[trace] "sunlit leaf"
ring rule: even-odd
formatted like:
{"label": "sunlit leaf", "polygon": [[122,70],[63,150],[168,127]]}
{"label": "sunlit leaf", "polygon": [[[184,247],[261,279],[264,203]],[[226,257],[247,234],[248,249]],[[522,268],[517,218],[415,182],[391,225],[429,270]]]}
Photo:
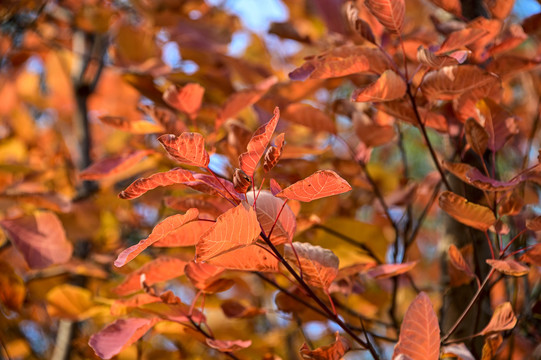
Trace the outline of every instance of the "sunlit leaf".
{"label": "sunlit leaf", "polygon": [[207,338],[206,342],[209,347],[216,349],[222,352],[234,352],[251,346],[252,342],[251,340],[219,340]]}
{"label": "sunlit leaf", "polygon": [[262,247],[255,245],[250,245],[215,257],[209,260],[208,262],[217,266],[232,270],[254,271],[265,272],[279,272],[279,261],[275,256],[271,254],[271,250],[267,248],[263,249]]}
{"label": "sunlit leaf", "polygon": [[463,16],[462,15],[462,8],[461,1],[459,0],[430,0],[431,2],[445,10],[459,17]]}
{"label": "sunlit leaf", "polygon": [[247,151],[239,156],[239,163],[242,170],[250,177],[252,177],[257,166],[266,149],[269,144],[277,124],[280,116],[280,112],[278,108],[275,108],[273,117],[269,121],[268,123],[262,126],[255,132],[247,146]]}
{"label": "sunlit leaf", "polygon": [[310,350],[310,349],[306,343],[304,343],[300,350],[301,358],[309,360],[339,360],[350,350],[351,346],[349,340],[344,337],[340,336],[339,332],[335,332],[335,342],[329,345],[320,347],[314,350]]}
{"label": "sunlit leaf", "polygon": [[512,306],[510,302],[506,302],[501,304],[496,307],[489,323],[480,333],[482,335],[486,335],[490,333],[504,331],[513,329],[517,323],[517,319],[514,313]]}
{"label": "sunlit leaf", "polygon": [[399,340],[394,349],[393,359],[402,354],[414,360],[438,360],[440,347],[440,331],[437,318],[432,306],[431,301],[425,293],[421,292],[409,306],[401,326]]}
{"label": "sunlit leaf", "polygon": [[114,263],[115,266],[120,267],[132,260],[148,247],[160,240],[164,239],[170,234],[186,224],[197,219],[199,214],[198,209],[190,209],[184,214],[173,215],[167,218],[155,226],[150,235],[146,238],[142,240],[137,244],[126,249],[121,253],[118,256]]}
{"label": "sunlit leaf", "polygon": [[299,258],[302,269],[304,281],[310,285],[320,288],[327,291],[329,287],[338,274],[339,259],[331,250],[327,249],[307,243],[294,242],[292,245],[286,244],[284,253],[285,257],[290,263],[299,265],[297,262],[297,258],[293,250],[292,246],[294,247]]}
{"label": "sunlit leaf", "polygon": [[184,212],[191,208],[198,208],[200,214],[207,214],[215,218],[232,207],[231,203],[219,197],[212,197],[204,195],[194,195],[189,197],[181,196],[168,196],[164,198],[164,203],[166,206],[181,212]]}
{"label": "sunlit leaf", "polygon": [[334,134],[336,133],[336,126],[333,120],[324,112],[317,108],[305,103],[295,103],[287,106],[281,116],[287,121],[305,126],[315,131],[325,131]]}
{"label": "sunlit leaf", "polygon": [[442,354],[441,359],[444,360],[450,359],[463,360],[476,360],[464,343],[460,343],[456,344],[452,344],[448,345],[442,347],[441,352]]}
{"label": "sunlit leaf", "polygon": [[62,224],[58,218],[54,213],[43,211],[17,218],[0,220],[0,225],[5,231],[8,237],[12,242],[16,249],[21,252],[30,267],[39,269],[47,267],[54,264],[59,264],[67,262],[71,257],[73,250],[73,246],[66,238],[65,232]]}
{"label": "sunlit leaf", "polygon": [[92,298],[92,294],[89,290],[76,286],[68,284],[62,284],[51,289],[47,294],[47,309],[50,316],[66,319],[75,320],[82,320],[86,318],[85,312],[89,310],[94,304]]}
{"label": "sunlit leaf", "polygon": [[187,262],[173,257],[160,257],[148,263],[147,263],[137,270],[129,274],[120,285],[119,285],[113,290],[120,295],[126,295],[143,289],[142,282],[142,278],[144,275],[144,281],[147,286],[151,286],[156,283],[176,278],[184,274],[184,268]]}
{"label": "sunlit leaf", "polygon": [[277,181],[271,178],[270,183],[270,189],[271,193],[275,196],[282,191],[282,189],[280,185],[279,185]]}
{"label": "sunlit leaf", "polygon": [[212,221],[195,220],[187,223],[178,229],[173,231],[153,244],[154,247],[183,247],[196,245],[199,241],[201,237],[209,228],[213,226],[214,222]]}
{"label": "sunlit leaf", "polygon": [[161,133],[165,130],[161,125],[153,123],[143,120],[129,120],[123,117],[117,116],[100,116],[99,119],[104,123],[115,128],[128,132],[135,134],[146,134]]}
{"label": "sunlit leaf", "polygon": [[420,63],[429,67],[434,68],[439,68],[447,66],[457,65],[463,63],[467,58],[470,52],[462,50],[456,51],[447,55],[437,55],[429,49],[422,47],[420,47],[417,52],[417,58]]}
{"label": "sunlit leaf", "polygon": [[442,44],[436,54],[440,54],[463,48],[471,44],[480,39],[488,33],[488,31],[482,29],[474,28],[467,28],[455,31],[449,34],[446,39]]}
{"label": "sunlit leaf", "polygon": [[133,199],[138,197],[151,190],[161,186],[166,186],[176,184],[178,184],[189,181],[195,181],[195,179],[192,172],[181,168],[176,168],[171,170],[164,172],[154,174],[147,178],[142,178],[135,181],[119,194],[119,197],[123,199]]}
{"label": "sunlit leaf", "polygon": [[175,85],[171,85],[164,93],[163,98],[165,102],[174,108],[188,115],[189,118],[193,120],[197,117],[197,114],[201,106],[203,96],[205,89],[197,83],[189,83],[179,89]]}
{"label": "sunlit leaf", "polygon": [[371,73],[380,74],[391,67],[389,61],[380,50],[371,47],[353,46],[342,46],[331,50],[316,57],[308,59],[303,65],[290,73],[289,76],[292,80],[323,79],[344,76],[357,73]]}
{"label": "sunlit leaf", "polygon": [[109,359],[116,355],[129,346],[134,343],[140,338],[155,324],[159,321],[157,318],[127,318],[125,319],[119,319],[105,327],[97,333],[90,337],[89,344],[97,355],[98,356],[103,359]]}
{"label": "sunlit leaf", "polygon": [[[296,229],[296,219],[295,215],[287,204],[284,204],[285,200],[275,197],[268,191],[262,190],[256,198],[256,210],[257,218],[264,232],[268,236],[272,227],[273,231],[271,237],[271,241],[276,245],[292,240]],[[250,205],[253,205],[254,200],[254,196],[252,192],[247,193],[247,200]]]}
{"label": "sunlit leaf", "polygon": [[202,167],[207,167],[209,163],[209,155],[205,149],[205,142],[203,136],[198,133],[189,133],[185,132],[178,137],[172,134],[163,135],[158,138],[158,140],[172,158],[179,162],[184,164]]}
{"label": "sunlit leaf", "polygon": [[456,220],[468,226],[484,231],[491,227],[496,221],[496,219],[493,213],[489,208],[469,202],[468,200],[458,195],[448,191],[444,191],[439,198],[439,204],[442,209]]}
{"label": "sunlit leaf", "polygon": [[492,259],[487,259],[486,262],[492,267],[502,273],[507,275],[519,277],[528,274],[530,269],[516,261],[511,259],[502,260]]}
{"label": "sunlit leaf", "polygon": [[264,171],[267,172],[271,171],[278,162],[282,154],[282,148],[284,144],[284,140],[285,134],[281,133],[282,134],[277,135],[275,139],[275,146],[269,147],[265,153],[264,158],[264,164],[263,162]]}
{"label": "sunlit leaf", "polygon": [[404,24],[405,8],[405,0],[366,0],[365,5],[369,10],[387,30],[393,33],[401,33]]}
{"label": "sunlit leaf", "polygon": [[397,74],[391,70],[385,70],[377,80],[366,87],[355,91],[352,96],[352,100],[358,102],[378,102],[395,100],[401,98],[405,95],[407,87],[405,81]]}
{"label": "sunlit leaf", "polygon": [[325,197],[331,196],[347,192],[352,189],[348,183],[332,170],[320,170],[306,178],[291,185],[277,194],[277,197],[285,198],[291,200],[296,200],[304,202],[308,202]]}
{"label": "sunlit leaf", "polygon": [[206,263],[199,263],[191,262],[186,265],[185,270],[186,275],[193,285],[198,289],[206,293],[215,293],[224,291],[230,288],[234,284],[233,280],[220,277],[226,269]]}
{"label": "sunlit leaf", "polygon": [[[197,261],[207,261],[212,258],[239,248],[247,246],[256,241],[261,231],[255,210],[245,202],[229,210],[216,219],[216,223],[211,227],[201,237],[200,241],[196,246],[196,257]],[[241,262],[244,259],[236,259]]]}
{"label": "sunlit leaf", "polygon": [[143,158],[149,154],[150,154],[154,151],[148,150],[138,150],[125,154],[102,159],[94,163],[79,174],[79,178],[85,180],[98,180],[123,172],[136,164]]}

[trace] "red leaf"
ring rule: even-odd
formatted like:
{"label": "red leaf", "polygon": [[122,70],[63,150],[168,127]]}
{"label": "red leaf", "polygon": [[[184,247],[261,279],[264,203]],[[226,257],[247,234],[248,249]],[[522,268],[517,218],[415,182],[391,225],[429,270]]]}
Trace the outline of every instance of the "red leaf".
{"label": "red leaf", "polygon": [[198,218],[199,213],[197,209],[189,209],[184,215],[180,214],[171,216],[167,218],[155,226],[150,235],[146,238],[142,240],[137,244],[126,249],[121,253],[118,256],[114,263],[115,266],[120,267],[133,259],[148,247],[160,240],[166,238],[168,235],[177,230],[185,224],[195,220]]}
{"label": "red leaf", "polygon": [[376,279],[383,279],[399,275],[407,272],[413,268],[419,261],[414,261],[400,264],[387,264],[379,265],[375,267],[368,270],[368,275]]}
{"label": "red leaf", "polygon": [[287,121],[305,126],[316,131],[325,131],[336,135],[336,126],[332,118],[331,118],[324,112],[317,108],[305,103],[293,103],[295,104],[288,105],[282,115],[283,118]]}
{"label": "red leaf", "polygon": [[163,133],[164,129],[161,125],[153,123],[143,120],[129,120],[123,117],[115,116],[99,116],[99,119],[104,123],[115,128],[135,134],[144,134]]}
{"label": "red leaf", "polygon": [[497,221],[493,213],[489,208],[469,202],[464,198],[458,195],[448,191],[444,191],[439,198],[439,204],[442,209],[458,221],[468,226],[484,231],[490,228]]}
{"label": "red leaf", "polygon": [[97,355],[98,356],[103,359],[109,359],[116,355],[129,346],[134,343],[140,338],[153,326],[160,320],[156,318],[145,319],[147,318],[128,318],[126,319],[119,319],[105,327],[97,333],[90,337],[89,344]]}
{"label": "red leaf", "polygon": [[347,192],[352,189],[348,183],[332,170],[320,170],[306,178],[291,185],[277,194],[277,197],[285,198],[291,200],[296,200],[304,202],[308,202],[325,197],[331,196]]}
{"label": "red leaf", "polygon": [[196,257],[197,261],[207,261],[217,256],[239,248],[247,246],[256,241],[261,231],[255,210],[245,202],[242,203],[226,212],[216,219],[216,223],[203,234],[200,241],[196,246]]}
{"label": "red leaf", "polygon": [[135,151],[125,154],[106,158],[94,163],[79,174],[79,178],[83,180],[98,180],[117,174],[126,170],[138,163],[144,157],[153,152],[152,150],[138,150],[140,151]]}
{"label": "red leaf", "polygon": [[309,59],[300,67],[289,73],[290,79],[294,80],[319,79],[324,79],[349,75],[359,73],[371,73],[380,74],[391,67],[389,61],[381,51],[372,47],[356,46],[342,46],[329,51]]}
{"label": "red leaf", "polygon": [[302,269],[304,281],[310,285],[320,288],[327,291],[329,287],[336,277],[338,273],[339,259],[331,250],[327,249],[307,243],[294,242],[293,244],[285,244],[284,253],[285,258],[293,264],[299,265],[295,254],[292,247],[294,247],[299,258]]}
{"label": "red leaf", "polygon": [[[275,197],[268,191],[262,190],[257,197],[256,204],[256,210],[257,218],[264,232],[268,235],[272,227],[271,241],[276,245],[292,241],[296,228],[296,219],[295,215],[287,204],[282,208],[285,200]],[[250,191],[247,195],[247,200],[250,205],[253,205],[254,194]]]}
{"label": "red leaf", "polygon": [[189,83],[179,89],[176,85],[172,85],[164,92],[163,97],[164,101],[171,106],[187,115],[191,120],[195,119],[200,108],[205,90],[203,87],[196,83]]}
{"label": "red leaf", "polygon": [[209,163],[209,154],[206,152],[204,139],[202,135],[198,133],[191,133],[185,132],[178,137],[172,134],[163,135],[158,138],[158,140],[172,158],[181,163],[206,168]]}
{"label": "red leaf", "polygon": [[114,290],[118,295],[126,295],[143,289],[141,282],[141,278],[144,274],[145,285],[150,286],[156,283],[166,281],[180,276],[184,274],[184,268],[187,262],[173,257],[160,257],[148,263],[147,263],[137,270],[129,274],[121,284],[117,286]]}
{"label": "red leaf", "polygon": [[199,241],[201,237],[208,229],[214,225],[214,221],[196,221],[198,220],[187,223],[180,228],[172,232],[165,237],[159,240],[152,245],[155,247],[183,247],[196,245]]}
{"label": "red leaf", "polygon": [[405,11],[405,0],[366,0],[365,4],[369,10],[387,30],[393,33],[400,33],[403,27]]}
{"label": "red leaf", "polygon": [[358,102],[378,102],[395,100],[401,98],[405,95],[407,86],[404,80],[392,70],[385,70],[377,80],[366,87],[355,91],[352,96],[352,100]]}
{"label": "red leaf", "polygon": [[513,311],[512,306],[510,302],[505,302],[505,303],[498,305],[493,314],[489,323],[479,334],[484,335],[494,332],[498,332],[513,329],[517,323],[517,319]]}
{"label": "red leaf", "polygon": [[338,360],[342,359],[346,352],[350,350],[351,346],[350,342],[345,338],[341,336],[338,331],[335,334],[336,341],[329,345],[320,347],[314,350],[310,350],[307,344],[305,342],[300,350],[301,355],[303,359],[312,360]]}
{"label": "red leaf", "polygon": [[278,182],[272,178],[270,180],[270,189],[271,193],[275,196],[282,191],[282,189]]}
{"label": "red leaf", "polygon": [[466,178],[470,184],[482,190],[491,191],[506,191],[511,190],[521,183],[525,179],[521,176],[516,177],[509,181],[504,181],[496,180],[486,176],[480,172],[477,168],[472,168],[466,172]]}
{"label": "red leaf", "polygon": [[229,181],[225,179],[221,178],[217,179],[214,176],[206,174],[194,174],[195,181],[188,181],[183,184],[193,189],[202,192],[206,193],[210,195],[220,195],[221,197],[230,199],[232,195],[236,200],[245,200],[244,194],[237,193],[233,184]]}
{"label": "red leaf", "polygon": [[209,347],[216,349],[222,352],[232,352],[240,350],[251,346],[252,342],[251,340],[245,340],[247,341],[239,340],[230,341],[228,340],[218,340],[214,339],[206,338],[206,342]]}
{"label": "red leaf", "polygon": [[399,340],[394,350],[393,359],[400,355],[404,355],[414,360],[438,360],[440,347],[440,331],[437,318],[429,298],[424,292],[421,292],[410,305],[404,317],[400,332]]}
{"label": "red leaf", "polygon": [[256,167],[269,144],[279,119],[280,115],[279,109],[276,107],[274,110],[274,115],[268,123],[260,127],[254,134],[248,144],[247,151],[239,156],[240,168],[250,177],[252,177]]}
{"label": "red leaf", "polygon": [[277,258],[269,253],[270,249],[265,250],[256,245],[251,245],[246,247],[240,248],[224,254],[215,257],[208,262],[211,264],[232,270],[254,271],[265,272],[279,272],[279,263]]}
{"label": "red leaf", "polygon": [[142,178],[135,181],[119,194],[119,197],[123,199],[133,199],[142,195],[148,191],[160,186],[167,186],[169,185],[183,183],[187,181],[195,181],[195,179],[192,172],[181,168],[176,168],[166,172],[156,173],[147,178]]}
{"label": "red leaf", "polygon": [[505,260],[487,259],[486,262],[492,267],[502,273],[507,275],[519,277],[528,274],[530,269],[527,267],[514,260],[510,259]]}
{"label": "red leaf", "polygon": [[59,219],[54,213],[42,211],[30,215],[8,220],[0,220],[0,225],[5,231],[7,235],[17,250],[21,252],[30,267],[40,269],[45,268],[51,265],[65,263],[71,258],[73,247],[71,243],[67,240],[63,226]]}

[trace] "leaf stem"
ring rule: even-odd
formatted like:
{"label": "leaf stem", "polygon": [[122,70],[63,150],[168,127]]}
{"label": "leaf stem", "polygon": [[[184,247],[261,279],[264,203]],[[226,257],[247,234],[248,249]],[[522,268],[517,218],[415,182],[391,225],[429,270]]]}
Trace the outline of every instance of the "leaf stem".
{"label": "leaf stem", "polygon": [[225,199],[229,201],[235,206],[236,206],[241,202],[237,202],[236,197],[233,196],[221,181],[217,176],[210,168],[208,165],[205,168],[218,182],[222,187],[229,195],[232,198],[230,199],[224,196]]}

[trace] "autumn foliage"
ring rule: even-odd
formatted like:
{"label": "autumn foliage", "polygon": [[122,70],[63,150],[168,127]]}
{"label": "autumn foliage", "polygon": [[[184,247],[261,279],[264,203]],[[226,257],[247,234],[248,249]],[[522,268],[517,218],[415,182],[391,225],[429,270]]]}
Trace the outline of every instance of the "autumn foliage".
{"label": "autumn foliage", "polygon": [[[265,31],[245,28],[246,15],[225,2],[161,1],[31,1],[0,4],[0,96],[0,357],[8,359],[189,359],[212,358],[249,359],[399,359],[403,360],[474,359],[537,359],[541,351],[540,246],[541,214],[538,207],[541,176],[538,134],[540,111],[541,13],[525,17],[513,11],[513,0],[472,1],[470,8],[457,0],[311,0],[278,2],[288,19],[270,24]],[[246,44],[238,51],[239,35]]]}

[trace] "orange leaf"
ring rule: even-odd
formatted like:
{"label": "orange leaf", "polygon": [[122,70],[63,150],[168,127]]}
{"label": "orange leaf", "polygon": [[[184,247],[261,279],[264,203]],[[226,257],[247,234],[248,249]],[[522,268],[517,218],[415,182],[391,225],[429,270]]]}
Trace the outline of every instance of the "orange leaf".
{"label": "orange leaf", "polygon": [[407,86],[404,80],[392,70],[385,70],[377,80],[366,87],[355,91],[352,96],[352,100],[358,102],[378,102],[395,100],[401,98],[405,95]]}
{"label": "orange leaf", "polygon": [[164,129],[162,132],[165,133],[179,134],[189,130],[188,129],[184,122],[171,110],[167,108],[151,105],[141,105],[140,103],[139,107],[144,114],[148,116],[156,123],[162,125]]}
{"label": "orange leaf", "polygon": [[491,259],[487,259],[486,262],[492,267],[502,273],[507,275],[519,277],[528,274],[530,269],[516,261],[511,259],[501,260]]}
{"label": "orange leaf", "polygon": [[462,8],[461,1],[459,0],[430,0],[431,2],[445,10],[459,17],[462,17]]}
{"label": "orange leaf", "polygon": [[405,9],[405,0],[365,0],[365,5],[369,10],[387,30],[393,33],[401,33],[404,21]]}
{"label": "orange leaf", "polygon": [[123,117],[117,116],[100,116],[99,119],[104,123],[115,128],[135,134],[144,134],[163,133],[164,129],[161,125],[153,123],[143,120],[129,120]]}
{"label": "orange leaf", "polygon": [[197,221],[192,221],[184,225],[180,228],[172,232],[163,238],[154,243],[153,246],[158,247],[180,247],[191,246],[196,245],[199,241],[201,237],[209,228],[213,226],[214,222],[210,221],[199,221],[195,220]]}
{"label": "orange leaf", "polygon": [[287,106],[282,115],[285,120],[294,123],[305,126],[316,131],[325,131],[336,135],[336,127],[334,121],[324,112],[317,108],[305,103],[295,103]]}
{"label": "orange leaf", "polygon": [[526,220],[526,228],[533,231],[541,231],[541,216],[537,216],[537,217],[530,219]]}
{"label": "orange leaf", "polygon": [[361,121],[357,121],[358,117],[354,117],[354,125],[355,133],[364,144],[368,147],[375,147],[379,146],[384,145],[392,141],[396,134],[393,126],[372,124],[373,123],[366,124]]}
{"label": "orange leaf", "polygon": [[268,148],[265,154],[264,158],[264,162],[263,166],[266,173],[272,170],[277,163],[280,159],[282,152],[282,148],[284,144],[284,140],[285,134],[281,133],[282,134],[277,135],[275,139],[275,145]]}
{"label": "orange leaf", "polygon": [[199,196],[195,195],[190,197],[170,196],[164,198],[164,203],[166,206],[181,212],[185,212],[190,208],[198,208],[200,214],[207,214],[215,218],[232,207],[232,204],[222,198],[212,197],[201,195]]}
{"label": "orange leaf", "polygon": [[11,310],[18,311],[21,309],[26,295],[26,289],[22,278],[17,274],[9,263],[2,260],[0,263],[0,303],[4,306]]}
{"label": "orange leaf", "polygon": [[270,249],[265,250],[256,245],[249,245],[249,246],[237,249],[215,257],[209,261],[210,264],[233,270],[253,271],[266,272],[279,272],[279,263],[277,258],[269,253]]}
{"label": "orange leaf", "polygon": [[493,334],[486,337],[483,347],[481,360],[492,360],[495,358],[497,351],[502,343],[503,341],[502,336],[499,334]]}
{"label": "orange leaf", "polygon": [[303,359],[312,360],[339,360],[350,350],[351,346],[350,342],[345,338],[341,336],[338,331],[335,334],[335,342],[329,345],[320,347],[314,350],[310,350],[307,344],[305,342],[299,351]]}
{"label": "orange leaf", "polygon": [[429,72],[425,77],[421,86],[421,90],[428,100],[451,100],[456,98],[468,91],[493,83],[500,82],[497,76],[487,72],[474,65],[462,65],[460,66],[448,66],[436,71]]}
{"label": "orange leaf", "polygon": [[302,66],[289,73],[289,77],[293,80],[320,79],[324,79],[349,75],[359,73],[371,73],[380,74],[391,67],[389,61],[381,51],[372,47],[356,46],[342,46],[331,50],[316,57],[308,59]]}
{"label": "orange leaf", "polygon": [[537,244],[536,244],[528,250],[520,257],[520,261],[536,265],[537,266],[541,266],[541,244],[539,243]]}
{"label": "orange leaf", "polygon": [[216,349],[222,352],[232,352],[240,350],[251,346],[252,342],[251,340],[236,340],[232,341],[228,340],[218,340],[214,339],[206,338],[206,342],[209,347]]}
{"label": "orange leaf", "polygon": [[420,63],[429,67],[434,68],[441,68],[446,66],[457,65],[463,63],[467,58],[470,52],[461,50],[457,51],[448,55],[437,55],[428,49],[421,46],[417,52],[417,58]]}
{"label": "orange leaf", "polygon": [[164,101],[171,106],[187,115],[191,120],[195,119],[200,108],[205,90],[203,87],[196,83],[189,83],[179,89],[176,85],[172,85],[164,92],[163,97]]}
{"label": "orange leaf", "polygon": [[[273,244],[278,245],[292,240],[296,229],[296,219],[295,215],[287,204],[282,208],[285,200],[275,197],[268,191],[262,190],[257,197],[256,204],[256,210],[257,218],[264,232],[268,235],[272,227],[273,231],[271,237]],[[250,205],[253,205],[254,194],[250,191],[247,195],[247,200]]]}
{"label": "orange leaf", "polygon": [[477,154],[482,157],[488,146],[489,135],[485,128],[472,118],[467,118],[465,125],[465,131],[466,139],[468,143]]}
{"label": "orange leaf", "polygon": [[294,242],[294,243],[285,245],[284,252],[285,258],[291,263],[299,266],[297,259],[292,247],[293,245],[299,258],[302,269],[304,281],[308,284],[322,289],[327,290],[338,274],[339,259],[331,250],[327,249],[307,243]]}
{"label": "orange leaf", "polygon": [[176,168],[166,172],[156,173],[147,178],[142,178],[135,181],[119,194],[119,197],[123,199],[133,199],[142,195],[148,191],[160,186],[165,186],[182,183],[188,181],[195,181],[195,179],[192,172],[181,168]]}
{"label": "orange leaf", "polygon": [[196,247],[196,257],[197,261],[207,261],[217,256],[251,244],[256,241],[261,231],[255,210],[245,202],[242,203],[226,212],[217,218],[216,223],[212,226],[202,235],[200,240]]}
{"label": "orange leaf", "polygon": [[224,280],[229,281],[229,279],[224,279],[220,277],[226,269],[206,263],[199,263],[191,262],[186,265],[185,270],[186,275],[194,287],[207,293],[212,293],[224,291],[231,287],[233,283],[231,282],[224,282]]}
{"label": "orange leaf", "polygon": [[456,220],[468,226],[484,231],[491,227],[496,221],[496,219],[492,211],[487,207],[475,204],[470,202],[466,199],[449,191],[444,191],[439,198],[439,204],[441,208]]}
{"label": "orange leaf", "polygon": [[306,178],[291,185],[277,194],[277,197],[285,198],[291,200],[296,200],[304,202],[308,202],[325,197],[331,196],[347,192],[352,189],[348,183],[332,170],[320,170]]}
{"label": "orange leaf", "polygon": [[471,278],[475,277],[475,276],[470,267],[464,258],[462,254],[454,244],[451,244],[448,251],[449,259],[452,265],[457,269],[461,271]]}
{"label": "orange leaf", "polygon": [[202,135],[198,133],[191,133],[185,132],[178,137],[172,134],[163,135],[158,138],[158,140],[172,158],[179,162],[184,164],[202,167],[207,167],[209,163],[209,154],[206,152],[204,139]]}
{"label": "orange leaf", "polygon": [[440,347],[440,331],[437,318],[429,298],[424,292],[421,292],[410,305],[404,317],[400,332],[399,340],[394,349],[393,359],[400,355],[404,355],[413,360],[438,360]]}
{"label": "orange leaf", "polygon": [[383,279],[399,275],[407,272],[417,265],[418,261],[409,262],[400,264],[387,264],[379,265],[370,269],[367,271],[368,275],[376,279]]}
{"label": "orange leaf", "polygon": [[91,336],[89,342],[90,347],[93,349],[97,356],[103,359],[109,359],[116,355],[139,339],[152,327],[160,320],[157,318],[129,318],[125,319],[119,319],[105,327],[97,333]]}
{"label": "orange leaf", "polygon": [[168,235],[177,230],[185,224],[195,220],[198,218],[199,213],[197,209],[189,209],[184,215],[180,214],[171,216],[167,218],[155,226],[150,235],[146,238],[142,240],[137,244],[126,249],[120,253],[114,263],[115,267],[121,267],[133,259],[148,247],[160,240],[166,238]]}
{"label": "orange leaf", "polygon": [[30,267],[40,269],[47,267],[54,264],[59,264],[67,262],[71,257],[73,250],[73,246],[66,238],[64,227],[58,218],[54,213],[42,211],[30,215],[8,220],[0,220],[0,225],[5,231],[8,237],[19,252],[21,252]]}
{"label": "orange leaf", "polygon": [[513,329],[517,323],[517,319],[513,311],[512,306],[510,302],[506,302],[497,306],[493,314],[489,323],[479,334],[484,335],[495,332],[499,332]]}
{"label": "orange leaf", "polygon": [[92,298],[92,293],[88,290],[81,287],[68,284],[61,284],[48,291],[46,296],[47,302],[47,310],[50,316],[64,319],[77,320],[83,320],[90,316],[84,313],[94,305]]}
{"label": "orange leaf", "polygon": [[485,36],[489,32],[483,29],[475,28],[466,28],[464,29],[455,31],[449,34],[446,39],[442,44],[436,54],[441,54],[466,47],[466,46],[471,44]]}
{"label": "orange leaf", "polygon": [[[397,101],[386,102],[376,105],[378,109],[396,118],[407,122],[415,126],[419,126],[415,113],[409,103],[403,100],[395,100]],[[424,122],[425,126],[429,127],[441,132],[447,132],[448,126],[446,118],[440,114],[433,112],[419,106],[418,110],[421,118]]]}
{"label": "orange leaf", "polygon": [[79,174],[79,178],[83,180],[98,180],[117,174],[126,170],[138,163],[143,158],[154,151],[150,150],[138,150],[125,154],[106,158],[94,163]]}
{"label": "orange leaf", "polygon": [[160,257],[147,263],[140,268],[128,275],[123,282],[114,289],[116,293],[123,296],[143,289],[141,278],[144,274],[145,285],[150,286],[156,283],[166,281],[180,276],[184,274],[184,268],[186,264],[186,261],[171,257]]}
{"label": "orange leaf", "polygon": [[263,309],[252,306],[246,306],[236,300],[232,299],[225,300],[220,306],[225,315],[229,318],[238,318],[236,319],[245,318],[252,318],[259,315],[264,314],[266,311]]}
{"label": "orange leaf", "polygon": [[260,127],[253,135],[247,146],[247,151],[239,156],[240,168],[250,177],[252,177],[256,168],[270,141],[280,117],[280,112],[277,106],[274,110],[274,115],[268,123]]}

